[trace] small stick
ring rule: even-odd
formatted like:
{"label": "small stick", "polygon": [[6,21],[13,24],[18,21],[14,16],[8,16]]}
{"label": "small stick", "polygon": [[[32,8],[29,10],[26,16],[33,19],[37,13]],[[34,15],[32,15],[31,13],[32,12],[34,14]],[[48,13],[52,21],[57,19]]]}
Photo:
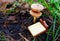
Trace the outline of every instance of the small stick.
{"label": "small stick", "polygon": [[20,32],[19,35],[24,39],[26,40],[24,41],[30,41],[28,39],[24,37]]}

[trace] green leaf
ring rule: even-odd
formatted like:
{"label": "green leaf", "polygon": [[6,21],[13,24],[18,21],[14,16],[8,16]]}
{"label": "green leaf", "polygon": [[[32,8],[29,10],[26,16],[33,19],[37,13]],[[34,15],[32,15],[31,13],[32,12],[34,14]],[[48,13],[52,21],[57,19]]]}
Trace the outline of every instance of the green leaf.
{"label": "green leaf", "polygon": [[57,2],[58,4],[59,0],[54,0],[54,4],[55,3]]}
{"label": "green leaf", "polygon": [[51,5],[53,2],[54,4],[54,0],[50,0]]}
{"label": "green leaf", "polygon": [[57,3],[55,3],[55,6],[58,10],[60,7],[60,5]]}

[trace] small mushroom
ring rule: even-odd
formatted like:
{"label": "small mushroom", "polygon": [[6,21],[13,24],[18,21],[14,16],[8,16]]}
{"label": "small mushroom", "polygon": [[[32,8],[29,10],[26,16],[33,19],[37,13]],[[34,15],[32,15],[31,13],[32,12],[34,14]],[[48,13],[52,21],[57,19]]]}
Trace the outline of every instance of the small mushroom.
{"label": "small mushroom", "polygon": [[37,4],[33,4],[31,5],[30,16],[31,14],[34,18],[34,22],[35,22],[37,17],[38,19],[42,14],[42,12],[41,12],[44,8],[44,6],[40,4],[36,3]]}

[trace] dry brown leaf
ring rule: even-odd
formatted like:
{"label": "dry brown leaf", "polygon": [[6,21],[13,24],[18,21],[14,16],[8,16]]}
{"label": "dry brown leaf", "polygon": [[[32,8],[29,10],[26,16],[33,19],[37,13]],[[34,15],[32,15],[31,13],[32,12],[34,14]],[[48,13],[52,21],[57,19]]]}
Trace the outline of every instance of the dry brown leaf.
{"label": "dry brown leaf", "polygon": [[16,0],[0,0],[0,11],[5,10],[7,5],[8,4],[14,2]]}

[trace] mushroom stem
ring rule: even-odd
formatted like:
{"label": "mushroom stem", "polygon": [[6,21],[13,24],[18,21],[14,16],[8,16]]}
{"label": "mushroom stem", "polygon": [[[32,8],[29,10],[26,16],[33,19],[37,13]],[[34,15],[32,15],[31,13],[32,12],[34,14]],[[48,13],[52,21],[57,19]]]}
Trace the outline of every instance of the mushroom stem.
{"label": "mushroom stem", "polygon": [[35,16],[34,19],[34,23],[35,23],[37,18]]}

